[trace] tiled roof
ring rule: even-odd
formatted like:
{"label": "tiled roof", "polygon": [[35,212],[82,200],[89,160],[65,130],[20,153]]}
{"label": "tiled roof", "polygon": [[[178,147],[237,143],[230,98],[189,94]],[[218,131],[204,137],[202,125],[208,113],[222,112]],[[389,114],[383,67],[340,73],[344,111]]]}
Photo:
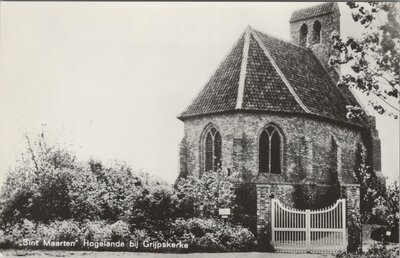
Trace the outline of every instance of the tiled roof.
{"label": "tiled roof", "polygon": [[280,76],[252,34],[250,37],[250,43],[246,71],[246,77],[244,85],[244,89],[242,109],[249,110],[266,110],[292,112],[303,112],[303,110],[289,90]]}
{"label": "tiled roof", "polygon": [[350,105],[341,94],[337,86],[333,84],[329,75],[323,67],[321,63],[313,53],[311,49],[305,48],[289,43],[277,39],[258,32],[255,32],[264,46],[266,47],[280,69],[303,103],[308,109],[312,113],[338,120],[347,121],[346,115],[347,113],[346,105]]}
{"label": "tiled roof", "polygon": [[193,116],[197,115],[234,110],[237,100],[239,79],[242,61],[243,51],[245,39],[245,34],[243,34],[234,46],[226,58],[220,65],[207,83],[190,105],[180,116],[181,117]]}
{"label": "tiled roof", "polygon": [[337,3],[331,2],[327,2],[329,3],[325,3],[310,7],[297,10],[294,11],[289,21],[290,23],[313,17],[315,17],[333,12],[336,4],[337,7]]}
{"label": "tiled roof", "polygon": [[179,118],[183,120],[189,117],[239,110],[281,112],[303,114],[327,118],[346,123],[359,124],[358,120],[353,122],[346,117],[347,111],[346,106],[351,104],[345,96],[332,81],[328,73],[321,63],[310,49],[295,45],[275,38],[254,30],[248,27],[234,46],[231,51],[205,86],[185,111],[180,114]]}

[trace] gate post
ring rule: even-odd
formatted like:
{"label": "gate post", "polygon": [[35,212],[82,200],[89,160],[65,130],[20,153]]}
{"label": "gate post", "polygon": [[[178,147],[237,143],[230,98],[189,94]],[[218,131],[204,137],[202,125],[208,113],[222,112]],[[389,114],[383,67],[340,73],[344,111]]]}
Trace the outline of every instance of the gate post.
{"label": "gate post", "polygon": [[256,184],[257,196],[257,244],[259,251],[265,251],[272,250],[271,241],[271,235],[272,231],[271,224],[271,200],[272,202],[271,195],[271,185],[263,183]]}
{"label": "gate post", "polygon": [[362,240],[362,231],[360,208],[360,186],[357,184],[348,184],[343,188],[345,188],[346,202],[346,214],[348,242],[347,251],[349,252],[353,252],[361,250]]}

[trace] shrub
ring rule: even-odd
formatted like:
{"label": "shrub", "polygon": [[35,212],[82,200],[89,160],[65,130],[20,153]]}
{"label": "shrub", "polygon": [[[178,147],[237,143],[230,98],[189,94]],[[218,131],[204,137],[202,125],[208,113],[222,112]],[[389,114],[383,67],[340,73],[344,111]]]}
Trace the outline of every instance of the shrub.
{"label": "shrub", "polygon": [[131,235],[130,233],[130,229],[129,225],[125,222],[121,221],[118,221],[110,225],[111,233],[111,241],[126,241],[130,240]]}
{"label": "shrub", "polygon": [[100,220],[98,221],[88,221],[83,225],[82,232],[82,238],[90,241],[111,241],[112,235],[112,231],[110,225],[105,222],[105,221]]}
{"label": "shrub", "polygon": [[251,231],[241,226],[235,225],[216,219],[209,219],[193,218],[187,220],[179,219],[175,221],[170,232],[169,233],[170,239],[183,241],[189,244],[190,251],[205,251],[209,252],[216,251],[241,251],[250,250],[254,245],[254,236]]}
{"label": "shrub", "polygon": [[77,162],[74,155],[62,148],[48,144],[42,134],[37,141],[33,142],[27,137],[28,148],[17,165],[7,176],[0,195],[4,201],[4,206],[1,212],[1,225],[3,229],[17,223],[22,223],[23,219],[46,224],[52,221],[72,219],[79,222],[83,222],[87,220],[106,220],[113,223],[126,218],[130,211],[140,210],[138,216],[142,213],[144,218],[153,221],[161,221],[173,216],[176,204],[173,193],[173,189],[165,183],[155,179],[144,173],[134,173],[129,166],[121,162],[116,162],[109,167],[103,166],[101,162],[91,160],[86,164]]}
{"label": "shrub", "polygon": [[55,221],[49,224],[37,224],[31,221],[25,219],[21,222],[13,225],[3,232],[3,236],[0,238],[0,243],[9,243],[14,246],[18,246],[24,240],[33,240],[44,239],[54,241],[73,241],[78,239],[81,237],[81,233],[80,226],[77,222],[69,220],[63,221]]}
{"label": "shrub", "polygon": [[214,218],[218,217],[218,209],[227,207],[234,208],[235,206],[235,192],[234,192],[236,185],[239,181],[237,173],[230,175],[226,172],[220,171],[208,172],[203,174],[200,179],[193,177],[188,177],[188,179],[181,179],[176,185],[177,196],[181,203],[185,204],[184,207],[192,212],[189,217],[197,217]]}
{"label": "shrub", "polygon": [[16,245],[22,242],[23,239],[36,240],[36,226],[33,222],[26,219],[20,223],[16,224],[8,230],[8,233],[6,230],[6,236],[4,240],[6,242],[8,242],[16,244]]}
{"label": "shrub", "polygon": [[374,244],[366,253],[367,257],[386,258],[394,258],[399,257],[399,250],[398,246],[397,246],[393,248],[389,248],[385,245],[379,244]]}
{"label": "shrub", "polygon": [[384,194],[380,195],[379,197],[375,199],[375,205],[372,212],[373,214],[382,217],[386,225],[391,229],[399,229],[399,193],[400,195],[398,183],[396,181],[388,186]]}
{"label": "shrub", "polygon": [[357,161],[359,165],[355,174],[357,178],[360,183],[360,202],[361,222],[364,224],[372,224],[381,223],[381,221],[376,213],[374,213],[375,201],[380,196],[384,195],[385,190],[384,184],[378,180],[376,175],[371,168],[371,167],[366,165],[367,154],[366,151],[365,146],[361,145],[358,150]]}
{"label": "shrub", "polygon": [[367,252],[359,253],[341,253],[335,256],[338,258],[395,258],[399,257],[400,253],[399,252],[399,247],[397,246],[390,248],[386,247],[385,245],[379,244],[374,244]]}
{"label": "shrub", "polygon": [[77,239],[81,236],[81,232],[80,225],[76,222],[71,220],[68,220],[64,221],[56,221],[49,224],[48,228],[51,233],[53,230],[52,231],[53,227],[55,232],[56,232],[54,240],[59,241],[73,241]]}
{"label": "shrub", "polygon": [[162,230],[166,227],[168,227],[169,222],[173,221],[180,215],[179,208],[179,202],[174,192],[172,187],[160,184],[153,185],[143,185],[140,193],[136,198],[131,200],[130,207],[126,210],[124,218],[127,221],[131,224],[132,228],[138,229],[157,230]]}
{"label": "shrub", "polygon": [[252,234],[256,234],[257,228],[256,229],[257,221],[257,196],[255,184],[253,183],[254,177],[251,171],[245,170],[241,174],[242,180],[236,185],[235,192],[235,202],[232,219],[232,223],[241,225],[251,230]]}
{"label": "shrub", "polygon": [[[254,236],[248,229],[219,220],[218,209],[228,207],[235,210],[237,198],[235,192],[240,194],[250,192],[251,185],[246,185],[246,189],[241,192],[236,190],[241,181],[236,174],[230,175],[221,171],[206,173],[199,179],[193,177],[179,181],[174,189],[167,184],[152,178],[147,174],[134,172],[124,163],[115,163],[107,168],[99,161],[90,161],[85,164],[76,161],[75,157],[63,148],[48,145],[42,134],[38,141],[32,142],[27,138],[28,148],[18,164],[8,175],[1,192],[5,204],[1,211],[0,242],[16,245],[23,240],[34,240],[43,239],[57,241],[87,240],[92,241],[128,241],[132,239],[144,241],[167,241],[181,240],[189,243],[195,251],[233,251],[246,250],[253,245]],[[255,203],[247,205],[246,200],[242,199],[238,203],[241,212],[246,216],[246,210],[250,207],[254,208]],[[244,216],[231,220],[242,224]]]}

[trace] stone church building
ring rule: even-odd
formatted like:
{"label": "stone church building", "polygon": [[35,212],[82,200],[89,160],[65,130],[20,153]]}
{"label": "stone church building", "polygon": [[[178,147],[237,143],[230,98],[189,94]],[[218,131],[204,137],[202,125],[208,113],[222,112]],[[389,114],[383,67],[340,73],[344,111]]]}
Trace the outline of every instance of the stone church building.
{"label": "stone church building", "polygon": [[[359,185],[356,174],[360,159],[361,146],[365,146],[368,164],[378,175],[380,171],[380,142],[373,117],[369,115],[355,118],[347,118],[347,105],[360,105],[350,90],[336,85],[340,75],[339,67],[331,67],[328,63],[329,57],[335,53],[332,47],[331,33],[335,32],[340,33],[340,13],[337,3],[326,3],[292,12],[290,20],[291,43],[286,41],[270,36],[248,26],[206,84],[190,104],[178,117],[184,124],[184,135],[180,147],[180,176],[185,177],[189,175],[200,177],[204,173],[220,169],[230,171],[250,171],[255,177],[255,186],[257,190],[257,227],[259,233],[268,232],[270,220],[269,207],[271,198],[275,197],[292,207],[311,208],[320,208],[327,205],[326,200],[335,200],[340,197],[347,198],[348,228],[354,227],[355,222],[349,219],[352,212],[359,217]],[[360,240],[357,230],[349,230],[349,236],[357,247]]]}

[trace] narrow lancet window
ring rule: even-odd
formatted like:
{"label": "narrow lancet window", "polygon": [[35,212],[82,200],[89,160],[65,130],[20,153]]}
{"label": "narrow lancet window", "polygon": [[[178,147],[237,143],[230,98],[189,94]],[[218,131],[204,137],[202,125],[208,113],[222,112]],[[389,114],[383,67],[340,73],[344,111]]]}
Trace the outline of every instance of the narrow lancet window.
{"label": "narrow lancet window", "polygon": [[204,163],[205,170],[206,172],[211,171],[216,171],[221,168],[221,151],[222,141],[220,133],[213,127],[206,132],[205,137],[205,158]]}
{"label": "narrow lancet window", "polygon": [[277,174],[281,173],[281,136],[278,130],[275,126],[270,125],[262,132],[260,136],[259,149],[259,172],[273,173]]}
{"label": "narrow lancet window", "polygon": [[313,26],[313,43],[316,44],[320,43],[321,41],[321,23],[319,21],[315,21],[314,25]]}
{"label": "narrow lancet window", "polygon": [[308,29],[306,24],[303,24],[300,29],[300,35],[299,42],[301,46],[306,46],[308,42]]}

